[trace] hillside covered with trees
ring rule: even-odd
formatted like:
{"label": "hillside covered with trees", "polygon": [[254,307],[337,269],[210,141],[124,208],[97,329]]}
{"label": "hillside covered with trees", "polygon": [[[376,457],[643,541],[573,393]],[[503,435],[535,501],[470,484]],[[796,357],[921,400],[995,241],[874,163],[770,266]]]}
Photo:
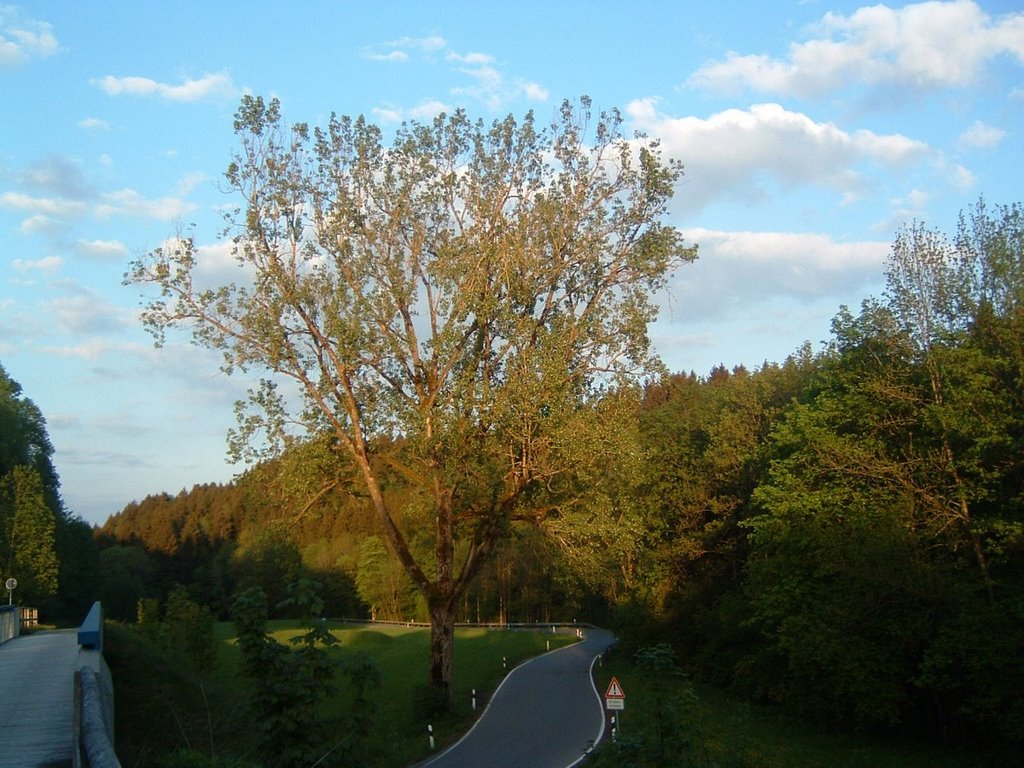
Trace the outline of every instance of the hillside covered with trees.
{"label": "hillside covered with trees", "polygon": [[[695,672],[752,700],[777,702],[810,718],[851,727],[920,733],[961,743],[977,740],[1024,742],[1024,338],[1024,209],[977,203],[949,235],[912,224],[894,241],[884,294],[836,314],[831,340],[820,353],[805,347],[781,364],[654,377],[641,389],[615,394],[634,408],[616,460],[577,500],[539,519],[510,519],[507,535],[458,604],[459,621],[594,620],[616,627],[626,650],[669,640]],[[326,615],[425,618],[427,611],[406,574],[389,554],[367,498],[324,436],[258,466],[231,486],[200,486],[177,496],[151,496],[112,517],[99,532],[105,592],[121,615],[130,619],[137,597],[163,597],[176,583],[223,616],[233,590],[258,583],[271,595],[300,570],[311,572],[326,585]],[[382,484],[412,546],[429,563],[433,522],[416,503],[410,480],[382,465]],[[382,461],[401,444],[374,446]]]}

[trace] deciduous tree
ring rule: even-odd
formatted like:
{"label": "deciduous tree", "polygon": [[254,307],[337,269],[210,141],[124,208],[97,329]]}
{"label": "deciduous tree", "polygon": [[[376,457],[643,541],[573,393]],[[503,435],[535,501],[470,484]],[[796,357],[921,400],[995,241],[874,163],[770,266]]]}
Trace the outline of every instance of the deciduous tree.
{"label": "deciduous tree", "polygon": [[[284,126],[278,102],[246,96],[234,119],[240,147],[227,172],[227,184],[244,202],[228,219],[240,268],[238,281],[213,288],[201,287],[196,242],[184,236],[136,261],[126,280],[159,289],[142,314],[159,343],[168,329],[187,327],[197,343],[222,351],[225,371],[254,369],[265,376],[239,408],[239,428],[232,436],[236,455],[259,459],[306,434],[329,434],[334,449],[354,464],[387,542],[428,604],[432,627],[429,682],[451,696],[454,617],[459,600],[513,519],[541,519],[579,490],[572,476],[580,457],[615,443],[591,440],[595,412],[586,404],[623,381],[654,368],[645,327],[656,313],[651,297],[672,270],[696,255],[675,229],[661,222],[682,168],[663,159],[655,142],[623,136],[619,112],[592,114],[590,100],[563,104],[549,127],[539,126],[531,113],[520,121],[510,116],[487,125],[457,110],[424,124],[403,124],[388,146],[380,129],[361,118],[332,117],[326,127]],[[430,520],[433,533],[429,556],[417,556],[402,525],[405,514]],[[409,485],[411,501],[401,510],[389,505],[382,486],[383,467]]]}

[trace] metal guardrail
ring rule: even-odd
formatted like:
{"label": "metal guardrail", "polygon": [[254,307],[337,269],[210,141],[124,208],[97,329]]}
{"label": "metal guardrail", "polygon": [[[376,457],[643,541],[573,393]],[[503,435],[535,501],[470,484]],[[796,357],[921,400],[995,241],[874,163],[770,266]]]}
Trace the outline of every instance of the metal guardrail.
{"label": "metal guardrail", "polygon": [[[516,629],[554,629],[595,628],[597,626],[587,622],[570,622],[549,621],[545,622],[456,622],[455,628]],[[395,620],[380,620],[331,617],[327,620],[344,623],[403,627],[428,628],[432,625],[428,622]]]}

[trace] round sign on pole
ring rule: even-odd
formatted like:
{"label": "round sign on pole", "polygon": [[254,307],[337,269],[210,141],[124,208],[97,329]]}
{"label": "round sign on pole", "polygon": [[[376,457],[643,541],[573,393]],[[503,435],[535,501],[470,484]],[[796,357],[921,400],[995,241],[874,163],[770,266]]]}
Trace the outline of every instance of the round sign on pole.
{"label": "round sign on pole", "polygon": [[9,590],[13,590],[17,587],[17,583],[18,583],[16,579],[12,577],[7,579],[5,584],[5,588]]}

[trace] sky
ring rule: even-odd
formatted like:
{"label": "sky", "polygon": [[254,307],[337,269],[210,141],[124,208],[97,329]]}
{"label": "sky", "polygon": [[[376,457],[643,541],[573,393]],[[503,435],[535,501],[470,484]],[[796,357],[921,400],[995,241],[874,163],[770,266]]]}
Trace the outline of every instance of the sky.
{"label": "sky", "polygon": [[247,382],[219,373],[217,356],[176,337],[158,350],[139,322],[140,288],[122,285],[128,263],[193,224],[208,280],[223,274],[231,255],[219,234],[225,207],[237,202],[226,193],[222,178],[236,145],[231,123],[242,94],[278,97],[286,121],[324,124],[331,114],[364,115],[388,131],[404,120],[427,120],[458,107],[486,121],[531,110],[545,123],[563,100],[589,95],[598,109],[620,108],[627,132],[643,131],[686,167],[667,219],[699,247],[699,260],[673,274],[650,337],[670,370],[707,375],[715,365],[758,367],[781,362],[808,341],[819,350],[839,308],[881,293],[884,262],[898,228],[915,221],[951,233],[959,214],[983,196],[990,205],[1020,202],[1024,147],[1024,13],[1018,0],[867,4],[823,0],[726,2],[588,0],[311,2],[106,0],[95,3],[59,1],[6,5],[0,0],[0,364],[44,413],[69,511],[97,525],[135,499],[230,479],[246,467],[227,463],[225,437]]}

